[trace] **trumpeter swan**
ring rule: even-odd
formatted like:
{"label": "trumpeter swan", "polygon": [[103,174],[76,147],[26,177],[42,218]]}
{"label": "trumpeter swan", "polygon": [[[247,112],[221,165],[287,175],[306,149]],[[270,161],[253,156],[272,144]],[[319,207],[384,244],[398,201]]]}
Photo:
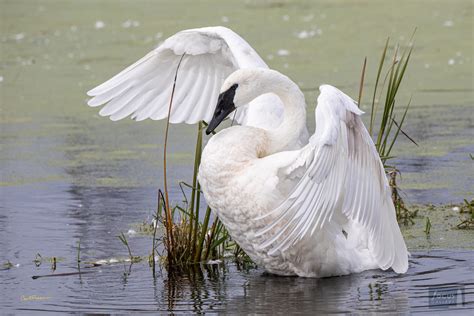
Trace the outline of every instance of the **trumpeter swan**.
{"label": "trumpeter swan", "polygon": [[359,116],[362,114],[353,100],[339,90],[329,85],[321,85],[316,112],[316,130],[307,145],[298,150],[284,151],[288,144],[294,142],[305,125],[305,99],[297,84],[273,69],[240,69],[229,76],[223,84],[214,116],[206,132],[211,133],[227,114],[263,93],[274,92],[284,104],[284,119],[277,128],[266,130],[257,127],[236,126],[225,129],[211,138],[203,151],[199,175],[199,180],[207,202],[218,215],[233,237],[252,259],[269,271],[276,274],[321,277],[347,274],[375,268],[387,269],[391,267],[395,272],[404,273],[408,267],[408,252],[396,220],[395,211],[384,169],[374,145]]}
{"label": "trumpeter swan", "polygon": [[218,215],[233,237],[253,260],[270,272],[278,274],[320,277],[346,274],[374,268],[391,268],[400,274],[408,269],[408,253],[395,218],[395,212],[383,167],[370,137],[359,117],[361,112],[350,98],[334,87],[321,85],[316,112],[316,131],[309,141],[305,121],[306,114],[304,97],[297,85],[284,75],[270,69],[249,45],[231,30],[219,26],[182,31],[169,38],[161,45],[144,57],[109,80],[88,92],[93,98],[87,103],[91,106],[105,105],[99,113],[116,121],[130,115],[137,120],[166,118],[175,69],[182,57],[170,119],[172,123],[195,123],[201,120],[209,122],[208,132],[213,131],[225,117],[233,116],[240,125],[222,130],[210,139],[203,152],[199,174],[199,180],[207,202]]}

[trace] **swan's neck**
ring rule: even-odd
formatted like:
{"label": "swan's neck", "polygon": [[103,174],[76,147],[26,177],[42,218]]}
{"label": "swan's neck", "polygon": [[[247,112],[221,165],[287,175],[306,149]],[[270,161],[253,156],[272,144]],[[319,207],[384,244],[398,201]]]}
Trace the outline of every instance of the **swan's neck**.
{"label": "swan's neck", "polygon": [[269,140],[268,146],[265,151],[267,155],[282,151],[283,150],[288,148],[288,146],[297,142],[306,124],[306,108],[304,96],[302,92],[296,84],[287,77],[278,73],[273,79],[268,88],[269,92],[276,94],[281,100],[284,106],[283,121],[277,128],[271,130],[267,130],[266,133]]}

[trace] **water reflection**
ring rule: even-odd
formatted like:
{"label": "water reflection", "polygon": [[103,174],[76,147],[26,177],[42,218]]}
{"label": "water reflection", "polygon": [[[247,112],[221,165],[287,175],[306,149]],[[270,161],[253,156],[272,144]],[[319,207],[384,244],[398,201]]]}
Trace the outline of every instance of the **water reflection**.
{"label": "water reflection", "polygon": [[[464,297],[459,297],[459,304],[449,307],[455,309],[474,308],[474,280],[471,275],[474,256],[472,252],[451,253],[440,251],[430,253],[419,253],[412,255],[410,271],[406,275],[400,276],[390,272],[370,271],[348,276],[318,279],[273,276],[258,270],[240,270],[234,265],[208,267],[204,269],[198,269],[186,274],[169,276],[164,281],[164,290],[160,295],[159,305],[167,304],[168,311],[202,311],[211,310],[242,314],[259,313],[269,314],[286,313],[323,313],[400,312],[429,310],[429,289],[450,285],[463,289]],[[185,303],[192,302],[191,306]]]}

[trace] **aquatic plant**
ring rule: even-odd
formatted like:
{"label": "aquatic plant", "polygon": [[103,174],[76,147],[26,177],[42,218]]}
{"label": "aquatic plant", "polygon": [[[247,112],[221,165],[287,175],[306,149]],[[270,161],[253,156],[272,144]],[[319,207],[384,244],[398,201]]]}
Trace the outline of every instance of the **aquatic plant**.
{"label": "aquatic plant", "polygon": [[133,256],[131,250],[131,249],[125,235],[124,235],[122,231],[121,234],[117,236],[120,240],[126,247],[128,251],[130,260],[133,264],[134,263],[141,261],[143,259],[139,256]]}
{"label": "aquatic plant", "polygon": [[8,260],[0,266],[0,270],[8,270],[12,268],[13,267],[15,266]]}
{"label": "aquatic plant", "polygon": [[425,224],[424,233],[425,231],[426,235],[429,235],[430,233],[431,227],[432,227],[430,218],[428,217],[426,217]]}
{"label": "aquatic plant", "polygon": [[80,254],[81,247],[80,249],[81,242],[80,244],[80,239],[78,240],[77,253],[77,264],[79,269],[80,267],[80,261],[81,263]]}
{"label": "aquatic plant", "polygon": [[468,219],[461,218],[461,222],[455,226],[457,227],[455,228],[462,229],[474,229],[474,199],[470,201],[466,199],[464,199],[464,203],[459,209],[461,214],[464,214],[463,213],[468,215]]}
{"label": "aquatic plant", "polygon": [[[369,133],[374,140],[375,146],[379,154],[387,174],[390,179],[389,184],[392,190],[392,199],[394,203],[396,211],[397,219],[406,225],[409,223],[414,224],[413,219],[417,213],[409,211],[400,195],[396,181],[397,175],[401,174],[396,167],[387,163],[391,159],[395,157],[390,154],[400,134],[401,133],[417,146],[419,145],[408,135],[402,129],[403,125],[411,103],[411,97],[402,113],[398,120],[395,111],[397,94],[409,62],[413,48],[411,44],[414,33],[412,34],[408,48],[403,51],[400,56],[399,49],[399,44],[395,45],[393,56],[389,60],[387,68],[387,55],[390,39],[387,38],[378,67],[370,107]],[[366,66],[366,60],[365,58],[363,66],[359,91],[358,103],[361,104]],[[384,68],[386,71],[385,77],[381,81]],[[376,130],[376,124],[378,120],[380,122]],[[382,95],[385,88],[385,96]]]}
{"label": "aquatic plant", "polygon": [[[250,261],[247,256],[230,237],[224,226],[217,217],[212,216],[210,207],[207,207],[202,221],[199,220],[200,215],[200,198],[202,193],[197,182],[197,175],[199,164],[195,162],[195,168],[193,174],[193,185],[183,184],[191,189],[191,197],[189,200],[183,190],[183,194],[184,200],[182,205],[175,205],[170,208],[170,217],[167,216],[167,211],[165,210],[166,200],[164,194],[159,190],[158,196],[157,209],[154,217],[155,227],[153,232],[152,253],[150,257],[150,262],[155,272],[155,263],[153,259],[158,252],[157,248],[159,244],[164,246],[167,266],[170,268],[179,270],[185,266],[191,264],[195,264],[204,261],[220,259],[227,255],[231,255],[236,260],[242,263]],[[202,134],[206,127],[206,123],[202,122],[198,124],[198,132],[195,161],[199,163],[202,149]],[[158,227],[165,227],[163,236],[157,237],[157,233]],[[168,231],[172,231],[173,243],[169,242]],[[168,221],[168,217],[172,220]],[[171,248],[167,247],[171,244]]]}
{"label": "aquatic plant", "polygon": [[33,262],[37,268],[38,267],[42,265],[41,264],[44,262],[49,262],[51,265],[51,270],[56,270],[57,263],[65,260],[65,258],[53,256],[51,257],[44,257],[39,253],[37,253]]}

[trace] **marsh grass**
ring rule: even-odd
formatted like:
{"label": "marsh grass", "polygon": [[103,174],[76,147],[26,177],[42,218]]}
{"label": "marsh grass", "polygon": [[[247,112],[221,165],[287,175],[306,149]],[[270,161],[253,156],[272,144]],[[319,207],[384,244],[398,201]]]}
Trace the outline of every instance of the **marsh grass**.
{"label": "marsh grass", "polygon": [[429,217],[426,217],[425,222],[425,226],[424,231],[426,235],[429,235],[431,231],[431,227],[432,227],[431,221]]}
{"label": "marsh grass", "polygon": [[138,256],[134,256],[131,251],[131,249],[127,239],[123,232],[121,232],[121,234],[117,236],[121,242],[125,245],[128,251],[130,261],[133,263],[136,263],[141,261],[142,259],[142,257]]}
{"label": "marsh grass", "polygon": [[[158,195],[157,209],[153,220],[156,224],[153,232],[152,259],[158,252],[158,246],[162,245],[165,250],[166,259],[161,261],[174,269],[180,270],[190,264],[194,264],[221,259],[225,256],[231,256],[241,263],[248,263],[250,259],[231,238],[224,226],[217,217],[213,216],[209,206],[205,211],[201,222],[200,217],[201,192],[197,177],[202,149],[202,135],[207,125],[202,121],[198,125],[198,135],[196,140],[195,159],[192,184],[180,183],[181,190],[183,194],[183,204],[170,207],[170,217],[172,221],[168,223],[165,194],[159,190]],[[162,236],[157,237],[158,227],[164,227]],[[189,199],[184,190],[183,185],[191,190]],[[155,272],[155,262],[150,259],[151,264]],[[170,242],[169,231],[173,237],[173,243]]]}
{"label": "marsh grass", "polygon": [[[464,199],[464,204],[460,205],[461,221],[460,223],[456,225],[456,228],[461,229],[474,229],[474,199],[470,201],[466,199]],[[465,216],[462,215],[467,215],[467,219]]]}
{"label": "marsh grass", "polygon": [[8,259],[7,261],[3,263],[0,267],[0,271],[3,270],[8,270],[14,267],[14,266]]}
{"label": "marsh grass", "polygon": [[[394,49],[392,57],[387,56],[390,40],[391,39],[387,38],[378,66],[370,106],[370,110],[369,133],[374,140],[375,146],[379,154],[389,180],[389,184],[392,191],[392,198],[396,210],[397,220],[405,225],[414,224],[413,218],[417,215],[417,211],[410,211],[406,206],[403,199],[399,193],[399,189],[397,185],[397,176],[401,174],[398,169],[393,165],[389,164],[389,160],[393,158],[392,151],[401,133],[415,145],[419,145],[408,135],[402,130],[411,102],[411,98],[397,118],[397,105],[396,100],[398,92],[406,71],[413,49],[412,42],[416,29],[409,40],[410,45],[401,52],[398,43]],[[364,61],[359,92],[359,105],[361,104],[366,64],[366,59]]]}

